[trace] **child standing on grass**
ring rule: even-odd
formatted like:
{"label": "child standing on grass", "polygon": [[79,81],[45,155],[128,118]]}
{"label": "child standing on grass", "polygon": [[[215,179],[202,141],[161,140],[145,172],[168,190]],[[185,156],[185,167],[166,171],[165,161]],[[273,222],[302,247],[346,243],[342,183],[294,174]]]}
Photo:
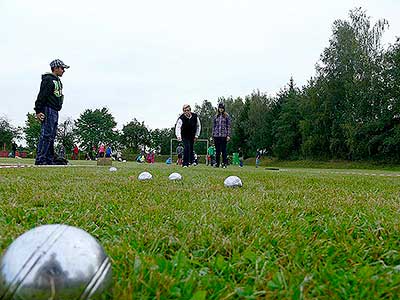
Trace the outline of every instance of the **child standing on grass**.
{"label": "child standing on grass", "polygon": [[256,167],[257,169],[260,163],[261,156],[261,152],[258,148],[257,150],[256,157]]}
{"label": "child standing on grass", "polygon": [[110,158],[112,154],[112,149],[110,145],[108,145],[106,149],[105,156],[106,158]]}
{"label": "child standing on grass", "polygon": [[179,143],[179,144],[176,150],[178,158],[177,163],[177,165],[182,165],[183,160],[184,146],[183,148],[182,143]]}
{"label": "child standing on grass", "polygon": [[105,148],[104,144],[101,144],[98,150],[98,156],[101,158],[103,158],[105,154]]}
{"label": "child standing on grass", "polygon": [[239,146],[238,150],[239,162],[239,167],[243,167],[243,159],[244,161],[243,152],[242,150]]}
{"label": "child standing on grass", "polygon": [[77,145],[75,143],[73,149],[72,158],[73,160],[77,160],[78,159],[79,149]]}

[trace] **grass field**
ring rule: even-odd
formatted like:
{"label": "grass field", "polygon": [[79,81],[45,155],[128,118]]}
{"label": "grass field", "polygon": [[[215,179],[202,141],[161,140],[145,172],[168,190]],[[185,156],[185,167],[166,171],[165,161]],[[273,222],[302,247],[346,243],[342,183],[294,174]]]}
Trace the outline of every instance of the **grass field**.
{"label": "grass field", "polygon": [[[114,299],[392,299],[400,298],[400,172],[393,170],[297,169],[287,168],[275,171],[252,167],[220,169],[200,166],[184,169],[163,164],[147,165],[132,163],[113,163],[119,170],[111,174],[107,167],[97,167],[91,162],[79,162],[87,167],[0,169],[0,249],[1,253],[19,235],[40,224],[62,223],[82,228],[97,238],[112,260],[114,283]],[[231,189],[223,186],[224,179],[230,175],[238,175],[244,183],[243,188]],[[137,177],[143,170],[154,174],[151,182],[138,182]],[[179,171],[183,176],[183,182],[168,182],[168,174]],[[2,164],[16,161],[1,159]]]}

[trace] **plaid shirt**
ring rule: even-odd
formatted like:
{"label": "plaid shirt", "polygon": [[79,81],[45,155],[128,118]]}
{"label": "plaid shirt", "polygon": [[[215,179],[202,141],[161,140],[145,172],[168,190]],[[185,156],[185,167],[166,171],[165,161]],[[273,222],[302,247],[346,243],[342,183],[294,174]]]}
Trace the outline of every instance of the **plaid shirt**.
{"label": "plaid shirt", "polygon": [[224,137],[231,136],[231,118],[227,114],[225,118],[222,114],[220,114],[213,118],[213,134],[212,132],[213,137]]}

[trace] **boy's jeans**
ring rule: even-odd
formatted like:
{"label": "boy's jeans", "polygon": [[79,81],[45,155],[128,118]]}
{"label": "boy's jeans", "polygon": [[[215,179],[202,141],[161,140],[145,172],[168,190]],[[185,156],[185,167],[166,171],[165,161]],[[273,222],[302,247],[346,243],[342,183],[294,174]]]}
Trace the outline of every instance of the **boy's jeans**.
{"label": "boy's jeans", "polygon": [[44,110],[45,118],[41,125],[41,129],[39,141],[37,149],[37,155],[35,163],[37,165],[49,165],[53,164],[54,156],[54,141],[56,136],[58,123],[58,111],[53,109],[49,107],[45,107]]}

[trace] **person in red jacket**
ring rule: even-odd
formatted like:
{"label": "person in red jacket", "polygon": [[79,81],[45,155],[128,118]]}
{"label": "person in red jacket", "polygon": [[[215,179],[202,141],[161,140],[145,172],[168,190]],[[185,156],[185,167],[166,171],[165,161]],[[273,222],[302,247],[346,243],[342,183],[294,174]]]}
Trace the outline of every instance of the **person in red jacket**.
{"label": "person in red jacket", "polygon": [[78,159],[79,149],[77,145],[75,143],[73,150],[72,158],[73,160],[77,160]]}

